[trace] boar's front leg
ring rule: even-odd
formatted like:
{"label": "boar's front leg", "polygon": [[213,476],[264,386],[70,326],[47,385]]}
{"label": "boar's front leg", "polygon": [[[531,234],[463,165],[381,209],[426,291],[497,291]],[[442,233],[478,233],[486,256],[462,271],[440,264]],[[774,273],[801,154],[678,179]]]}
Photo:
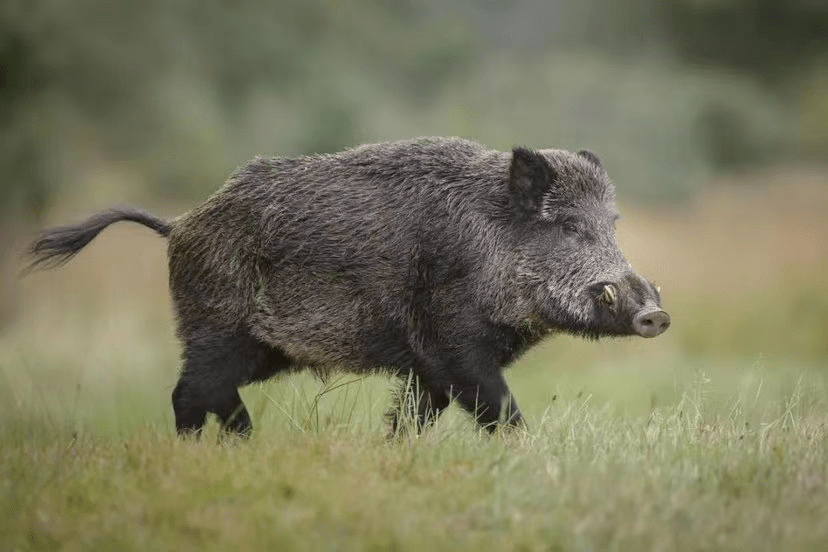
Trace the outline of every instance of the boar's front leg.
{"label": "boar's front leg", "polygon": [[502,374],[502,369],[514,359],[521,343],[520,335],[509,327],[490,324],[484,321],[472,322],[474,316],[468,312],[448,326],[457,330],[446,338],[446,342],[454,344],[445,358],[452,360],[440,370],[451,395],[463,409],[470,413],[479,424],[490,432],[494,432],[498,427],[526,428],[526,423],[514,398]]}
{"label": "boar's front leg", "polygon": [[525,422],[495,359],[499,357],[484,347],[461,359],[431,364],[420,374],[419,382],[431,382],[427,389],[430,397],[446,397],[446,401],[453,399],[483,427],[491,433],[501,426],[512,427],[526,427]]}
{"label": "boar's front leg", "polygon": [[499,426],[514,427],[526,427],[525,422],[515,401],[502,375],[498,372],[491,373],[465,372],[452,386],[452,395],[463,408],[472,415],[481,426],[490,432],[494,432]]}

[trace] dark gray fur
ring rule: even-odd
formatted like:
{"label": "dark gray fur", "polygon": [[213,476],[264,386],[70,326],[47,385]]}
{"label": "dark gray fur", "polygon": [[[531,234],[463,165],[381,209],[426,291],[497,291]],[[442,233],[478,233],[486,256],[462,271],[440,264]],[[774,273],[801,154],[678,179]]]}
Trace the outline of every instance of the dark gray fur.
{"label": "dark gray fur", "polygon": [[[417,430],[431,423],[453,398],[489,430],[499,422],[517,425],[523,421],[501,373],[504,366],[550,331],[563,331],[587,337],[634,334],[633,320],[642,310],[659,308],[659,295],[650,283],[634,273],[616,244],[614,188],[598,158],[590,152],[516,149],[504,154],[463,139],[430,138],[364,146],[336,154],[297,158],[257,158],[234,173],[223,187],[198,208],[168,223],[139,211],[110,211],[78,226],[45,232],[31,248],[36,263],[68,259],[109,223],[123,219],[141,222],[168,236],[170,283],[185,365],[172,397],[179,432],[199,431],[208,412],[216,413],[226,430],[248,433],[252,425],[236,388],[294,367],[361,372],[383,369],[417,382],[418,401],[398,403],[391,420],[395,432],[404,409],[412,409]],[[610,283],[618,293],[612,305],[601,299],[601,291]]]}

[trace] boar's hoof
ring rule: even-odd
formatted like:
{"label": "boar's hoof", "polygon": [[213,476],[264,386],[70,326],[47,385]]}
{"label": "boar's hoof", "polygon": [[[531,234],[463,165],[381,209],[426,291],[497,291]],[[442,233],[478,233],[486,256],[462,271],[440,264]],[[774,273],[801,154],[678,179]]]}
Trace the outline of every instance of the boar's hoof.
{"label": "boar's hoof", "polygon": [[670,315],[661,309],[654,308],[641,311],[633,318],[633,328],[635,333],[640,336],[649,338],[657,336],[663,333],[670,325]]}

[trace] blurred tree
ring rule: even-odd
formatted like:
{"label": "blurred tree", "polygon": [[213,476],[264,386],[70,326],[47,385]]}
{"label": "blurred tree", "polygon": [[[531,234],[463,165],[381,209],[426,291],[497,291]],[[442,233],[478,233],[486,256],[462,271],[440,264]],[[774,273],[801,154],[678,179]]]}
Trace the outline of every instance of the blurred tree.
{"label": "blurred tree", "polygon": [[799,111],[800,126],[798,143],[775,143],[771,149],[758,147],[756,137],[747,131],[748,122],[736,106],[711,105],[697,125],[698,134],[704,137],[703,146],[712,165],[722,168],[769,159],[779,160],[792,155],[828,159],[828,119],[816,106],[828,102],[828,92],[808,87],[807,83],[821,81],[821,72],[828,58],[828,2],[822,0],[665,0],[660,17],[669,46],[687,64],[720,67],[732,72],[750,76],[789,105],[794,113]]}
{"label": "blurred tree", "polygon": [[683,60],[689,63],[723,66],[755,75],[771,86],[785,85],[792,73],[810,69],[812,63],[828,56],[828,3],[823,0],[666,0],[661,17],[670,44]]}
{"label": "blurred tree", "polygon": [[36,137],[27,126],[27,114],[32,108],[38,95],[48,84],[48,72],[35,61],[33,48],[19,33],[0,23],[0,121],[0,194],[4,200],[0,204],[0,216],[7,220],[14,214],[24,213],[35,218],[41,213],[47,197],[47,180],[42,171],[42,151]]}
{"label": "blurred tree", "polygon": [[436,40],[443,29],[433,28],[421,3],[412,1],[364,0],[308,2],[304,0],[250,0],[228,3],[217,0],[123,0],[114,4],[103,0],[8,0],[0,6],[0,62],[2,66],[2,155],[0,175],[7,197],[19,197],[17,213],[28,216],[43,209],[51,192],[61,187],[65,178],[60,170],[47,170],[62,153],[69,158],[78,146],[97,150],[106,158],[137,165],[140,172],[161,185],[154,192],[170,195],[203,195],[205,186],[213,187],[236,161],[236,151],[257,152],[247,127],[249,105],[255,97],[282,98],[307,126],[281,141],[282,152],[291,154],[338,149],[358,140],[360,110],[372,109],[371,98],[354,92],[366,89],[351,83],[355,79],[373,79],[377,89],[392,90],[402,100],[416,105],[440,90],[449,79],[457,77],[473,52],[472,43],[459,27],[446,39]]}
{"label": "blurred tree", "polygon": [[[574,59],[587,46],[617,61],[625,74],[645,57],[670,58],[672,51],[689,63],[724,67],[784,89],[786,76],[828,55],[828,3],[823,0],[472,0],[446,4],[433,0],[247,0],[230,3],[213,0],[4,0],[0,5],[0,190],[5,196],[0,212],[30,218],[45,210],[51,196],[83,172],[85,159],[117,161],[118,167],[141,175],[150,196],[201,197],[227,174],[229,168],[255,153],[296,154],[336,150],[364,140],[392,135],[397,128],[381,127],[382,110],[417,114],[440,112],[450,84],[461,110],[507,75],[525,81],[527,66],[542,72],[554,49],[566,44]],[[735,102],[710,101],[696,125],[712,165],[725,166],[733,159],[750,163],[768,149],[752,142],[754,112]],[[494,98],[492,108],[480,113],[501,130],[508,125],[498,115],[528,92],[519,88],[518,97]],[[816,86],[807,103],[809,113],[822,113],[825,98]],[[481,68],[488,80],[472,90],[468,75]],[[670,125],[669,93],[665,92],[665,108],[653,118]],[[513,58],[514,69],[496,69],[499,55]],[[815,148],[820,148],[821,125],[808,127]],[[612,83],[612,69],[595,80],[598,84]],[[554,113],[554,107],[544,103],[536,118]],[[564,78],[548,84],[551,89],[565,88]],[[455,132],[476,133],[470,123]]]}

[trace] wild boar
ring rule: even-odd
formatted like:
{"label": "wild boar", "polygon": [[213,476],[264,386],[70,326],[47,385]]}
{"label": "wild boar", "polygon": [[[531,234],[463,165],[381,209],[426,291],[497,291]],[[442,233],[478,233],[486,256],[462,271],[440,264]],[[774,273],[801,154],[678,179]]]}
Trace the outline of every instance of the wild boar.
{"label": "wild boar", "polygon": [[503,368],[549,332],[566,332],[589,338],[630,335],[654,337],[668,329],[671,317],[661,309],[659,290],[633,270],[618,247],[615,236],[616,208],[614,187],[599,159],[591,151],[535,150],[518,147],[506,154],[463,139],[424,138],[357,147],[340,153],[296,158],[256,158],[236,171],[219,191],[195,209],[169,222],[128,207],[104,211],[77,225],[46,230],[30,247],[34,265],[52,266],[67,261],[111,223],[127,220],[144,224],[168,239],[169,280],[183,353],[183,369],[171,397],[179,434],[200,432],[208,413],[214,413],[225,431],[248,435],[253,425],[237,388],[291,369],[389,371],[404,381],[416,380],[417,397],[400,401],[391,412],[392,433],[399,431],[401,417],[412,413],[416,432],[428,426],[454,399],[487,430],[524,421],[502,375]]}

